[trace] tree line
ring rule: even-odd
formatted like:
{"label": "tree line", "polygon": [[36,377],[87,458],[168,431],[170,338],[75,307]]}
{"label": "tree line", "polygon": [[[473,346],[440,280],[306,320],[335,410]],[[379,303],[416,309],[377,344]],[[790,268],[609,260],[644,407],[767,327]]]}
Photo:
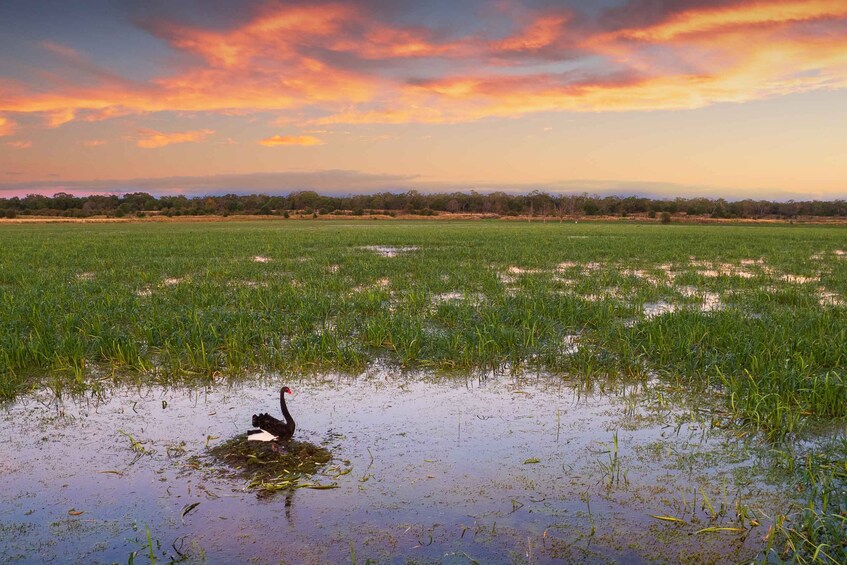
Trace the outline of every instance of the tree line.
{"label": "tree line", "polygon": [[442,193],[422,193],[412,190],[400,193],[383,192],[371,194],[323,195],[313,191],[299,191],[284,195],[261,194],[209,196],[155,196],[142,192],[124,194],[76,196],[61,192],[48,196],[31,194],[24,197],[0,198],[0,218],[12,218],[20,216],[49,216],[82,218],[96,216],[115,217],[157,215],[174,216],[221,215],[287,215],[294,214],[327,215],[409,214],[416,215],[459,214],[485,214],[501,216],[539,216],[552,217],[645,215],[652,217],[680,214],[718,218],[794,218],[800,216],[825,217],[847,217],[847,201],[841,199],[830,201],[777,201],[748,199],[736,201],[703,197],[664,199],[631,196],[625,197],[582,194],[552,194],[536,191],[527,194],[464,192]]}

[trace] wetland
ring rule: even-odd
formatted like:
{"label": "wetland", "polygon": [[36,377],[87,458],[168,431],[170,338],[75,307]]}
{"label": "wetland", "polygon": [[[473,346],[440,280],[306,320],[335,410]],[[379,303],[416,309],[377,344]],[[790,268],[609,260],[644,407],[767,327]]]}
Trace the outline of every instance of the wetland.
{"label": "wetland", "polygon": [[[244,222],[173,224],[0,225],[0,474],[5,482],[0,507],[0,561],[41,562],[71,557],[84,562],[474,562],[841,562],[845,560],[847,368],[847,239],[841,227],[457,222]],[[283,384],[296,390],[288,405],[298,422],[296,460],[264,477],[244,460],[222,458],[220,450],[240,443],[256,411],[276,411],[275,394]]]}

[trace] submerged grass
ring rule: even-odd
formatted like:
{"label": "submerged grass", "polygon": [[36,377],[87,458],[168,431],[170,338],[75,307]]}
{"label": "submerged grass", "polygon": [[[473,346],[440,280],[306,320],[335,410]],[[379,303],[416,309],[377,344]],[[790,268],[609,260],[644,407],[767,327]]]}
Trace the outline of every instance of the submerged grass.
{"label": "submerged grass", "polygon": [[[415,369],[453,370],[548,371],[591,384],[620,379],[661,379],[705,397],[722,399],[716,423],[762,433],[773,442],[790,442],[810,428],[847,420],[847,257],[843,227],[727,226],[526,223],[340,222],[255,222],[194,224],[0,225],[0,398],[12,398],[41,383],[57,391],[94,389],[130,379],[154,380],[164,384],[208,382],[258,371],[359,371],[375,362]],[[801,515],[791,514],[780,531],[797,547],[796,555],[828,555],[845,522],[832,503],[846,501],[841,474],[827,479],[842,490],[809,487],[813,502]],[[807,469],[803,484],[821,485],[827,467],[798,460],[792,466]]]}
{"label": "submerged grass", "polygon": [[793,477],[795,489],[799,495],[799,502],[776,518],[766,537],[767,549],[762,561],[787,559],[799,563],[847,563],[847,439],[842,437],[811,449],[796,450],[791,446],[784,446],[776,452],[782,456],[782,465],[788,467],[789,475]]}

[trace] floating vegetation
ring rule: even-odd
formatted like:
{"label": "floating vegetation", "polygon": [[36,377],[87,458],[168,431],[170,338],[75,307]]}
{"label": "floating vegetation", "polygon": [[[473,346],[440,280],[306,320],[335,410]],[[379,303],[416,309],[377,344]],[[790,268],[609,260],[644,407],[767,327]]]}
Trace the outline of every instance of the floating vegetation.
{"label": "floating vegetation", "polygon": [[143,442],[136,439],[130,434],[122,430],[118,430],[119,433],[123,435],[128,439],[130,443],[130,447],[138,456],[147,455],[150,453],[149,450],[144,447]]}
{"label": "floating vegetation", "polygon": [[321,482],[318,473],[323,470],[332,458],[331,453],[325,448],[308,442],[292,440],[285,442],[261,442],[247,441],[246,435],[240,435],[207,450],[213,457],[225,464],[237,474],[247,480],[247,488],[267,493],[300,488],[327,489],[337,487],[335,483]]}

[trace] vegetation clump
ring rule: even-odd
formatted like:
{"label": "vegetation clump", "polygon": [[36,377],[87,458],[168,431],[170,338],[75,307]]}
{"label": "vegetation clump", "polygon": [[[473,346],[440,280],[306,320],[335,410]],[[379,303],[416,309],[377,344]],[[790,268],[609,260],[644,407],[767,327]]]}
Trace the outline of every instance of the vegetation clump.
{"label": "vegetation clump", "polygon": [[292,440],[283,443],[271,442],[248,441],[245,435],[240,435],[209,449],[210,455],[233,470],[236,474],[248,480],[247,488],[266,493],[299,488],[333,488],[335,484],[324,484],[316,482],[312,479],[328,464],[332,457],[331,453],[323,447],[307,442]]}

